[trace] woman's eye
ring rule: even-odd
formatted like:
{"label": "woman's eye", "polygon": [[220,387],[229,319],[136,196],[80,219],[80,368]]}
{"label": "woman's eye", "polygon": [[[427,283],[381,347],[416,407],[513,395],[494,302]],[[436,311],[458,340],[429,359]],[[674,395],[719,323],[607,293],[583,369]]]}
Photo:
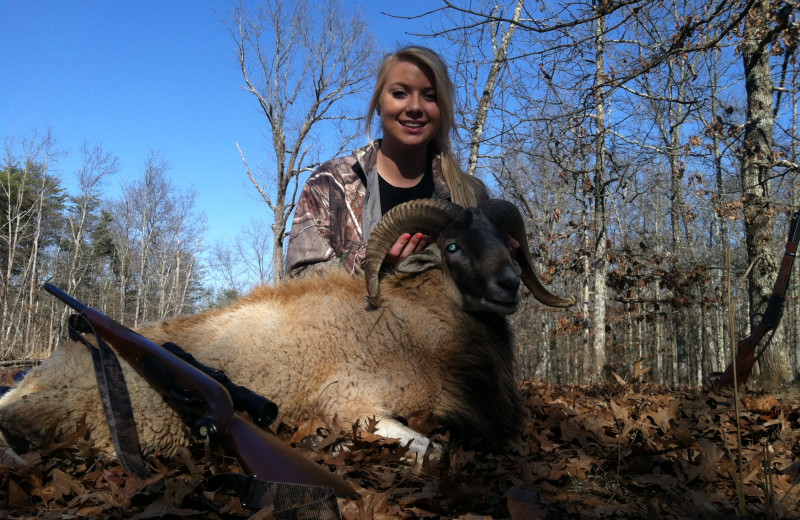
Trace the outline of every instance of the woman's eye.
{"label": "woman's eye", "polygon": [[426,101],[435,102],[437,101],[437,97],[435,93],[429,93],[424,95],[424,98]]}
{"label": "woman's eye", "polygon": [[393,93],[392,91],[392,96],[396,98],[401,98],[405,96],[406,95],[405,91],[394,91]]}

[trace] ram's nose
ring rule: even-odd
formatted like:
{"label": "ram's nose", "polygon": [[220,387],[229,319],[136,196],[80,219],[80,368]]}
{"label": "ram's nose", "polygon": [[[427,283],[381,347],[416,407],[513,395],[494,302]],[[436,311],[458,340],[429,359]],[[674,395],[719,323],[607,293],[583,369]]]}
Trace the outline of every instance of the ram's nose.
{"label": "ram's nose", "polygon": [[522,285],[520,279],[510,265],[498,272],[487,288],[487,292],[483,300],[485,305],[490,308],[495,312],[502,315],[510,314],[516,311],[522,296]]}
{"label": "ram's nose", "polygon": [[515,295],[521,291],[521,281],[519,277],[519,273],[509,265],[502,269],[495,281],[496,284],[499,289],[504,292]]}

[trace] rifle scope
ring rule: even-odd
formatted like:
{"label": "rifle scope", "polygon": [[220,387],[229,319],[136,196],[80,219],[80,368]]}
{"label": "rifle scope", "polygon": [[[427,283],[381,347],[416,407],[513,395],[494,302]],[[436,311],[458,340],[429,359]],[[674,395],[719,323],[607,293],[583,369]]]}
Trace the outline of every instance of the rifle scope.
{"label": "rifle scope", "polygon": [[204,365],[195,359],[193,355],[185,351],[179,346],[172,342],[162,344],[163,348],[219,382],[229,393],[233,402],[235,409],[241,412],[247,412],[255,424],[262,428],[270,426],[276,419],[278,415],[278,406],[269,399],[254,392],[246,387],[233,383],[222,370]]}

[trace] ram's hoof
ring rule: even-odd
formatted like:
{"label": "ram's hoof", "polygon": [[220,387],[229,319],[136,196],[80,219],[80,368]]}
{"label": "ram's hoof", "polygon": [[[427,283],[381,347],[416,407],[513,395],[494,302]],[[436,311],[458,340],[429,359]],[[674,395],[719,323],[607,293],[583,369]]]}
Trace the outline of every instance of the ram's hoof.
{"label": "ram's hoof", "polygon": [[10,447],[3,445],[3,440],[0,435],[0,466],[11,468],[24,468],[32,466],[32,464],[21,457]]}

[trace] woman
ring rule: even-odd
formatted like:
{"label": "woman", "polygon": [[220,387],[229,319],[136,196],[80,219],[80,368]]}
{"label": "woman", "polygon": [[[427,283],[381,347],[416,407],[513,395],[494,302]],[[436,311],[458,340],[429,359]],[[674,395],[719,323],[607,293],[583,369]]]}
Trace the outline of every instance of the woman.
{"label": "woman", "polygon": [[[383,136],[348,156],[331,160],[323,164],[311,175],[300,196],[292,225],[287,255],[287,272],[292,276],[337,265],[352,273],[360,272],[369,234],[382,215],[398,204],[418,198],[445,198],[464,206],[473,206],[489,197],[482,181],[463,173],[452,149],[450,135],[454,127],[454,88],[444,63],[434,51],[423,47],[410,46],[387,56],[380,69],[368,110],[366,130],[370,133],[373,115],[379,116]],[[394,264],[427,246],[427,237],[409,229],[392,247],[385,261]]]}

